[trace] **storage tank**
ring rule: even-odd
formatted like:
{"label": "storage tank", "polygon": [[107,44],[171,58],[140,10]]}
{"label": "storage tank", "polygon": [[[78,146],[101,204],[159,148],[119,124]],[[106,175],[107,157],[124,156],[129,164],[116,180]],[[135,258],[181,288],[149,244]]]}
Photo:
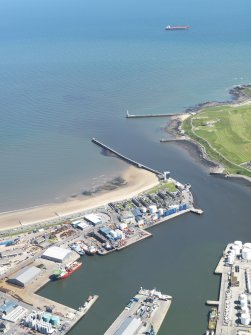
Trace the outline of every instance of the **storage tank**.
{"label": "storage tank", "polygon": [[251,260],[251,249],[245,247],[245,248],[242,249],[242,258],[246,260]]}
{"label": "storage tank", "polygon": [[234,251],[236,255],[239,255],[240,253],[240,248],[241,250],[240,246],[234,244],[232,247],[232,251]]}
{"label": "storage tank", "polygon": [[49,313],[44,313],[43,318],[43,319],[45,322],[49,322],[51,318],[51,314]]}
{"label": "storage tank", "polygon": [[54,325],[55,326],[60,324],[60,320],[58,316],[52,316],[50,321],[52,325]]}
{"label": "storage tank", "polygon": [[142,213],[146,213],[147,212],[147,208],[145,207],[141,207],[140,209]]}
{"label": "storage tank", "polygon": [[245,243],[243,246],[243,248],[247,248],[251,249],[251,243]]}
{"label": "storage tank", "polygon": [[231,254],[235,256],[236,254],[236,250],[235,249],[231,249],[229,254]]}
{"label": "storage tank", "polygon": [[164,214],[164,209],[163,208],[159,208],[158,213],[159,211],[160,216],[163,216]]}
{"label": "storage tank", "polygon": [[242,245],[242,242],[240,241],[234,241],[234,245],[236,245],[240,247],[241,249]]}
{"label": "storage tank", "polygon": [[244,313],[242,314],[241,315],[241,324],[245,325],[249,325],[250,321],[250,317],[249,314]]}
{"label": "storage tank", "polygon": [[247,305],[241,308],[241,313],[244,314],[248,314],[249,316],[249,310]]}
{"label": "storage tank", "polygon": [[150,205],[149,208],[149,210],[151,214],[155,214],[157,211],[157,206],[155,205]]}
{"label": "storage tank", "polygon": [[241,300],[240,303],[242,310],[244,307],[244,309],[248,307],[248,305],[247,300]]}
{"label": "storage tank", "polygon": [[228,257],[228,262],[227,260],[228,264],[232,265],[234,263],[235,257],[234,255],[230,254]]}
{"label": "storage tank", "polygon": [[241,293],[243,294],[240,294],[239,299],[239,301],[243,301],[243,300],[247,301],[247,295],[245,293]]}

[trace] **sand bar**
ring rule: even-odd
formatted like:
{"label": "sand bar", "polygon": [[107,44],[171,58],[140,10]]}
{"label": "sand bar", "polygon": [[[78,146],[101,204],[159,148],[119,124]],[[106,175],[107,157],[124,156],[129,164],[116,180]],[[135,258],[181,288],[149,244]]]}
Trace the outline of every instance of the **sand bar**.
{"label": "sand bar", "polygon": [[150,172],[130,166],[121,176],[126,180],[126,185],[122,186],[115,190],[100,193],[94,196],[86,197],[81,197],[73,199],[60,203],[53,203],[25,209],[3,213],[0,213],[0,230],[8,229],[41,222],[46,220],[55,219],[60,216],[64,216],[87,210],[101,206],[113,201],[120,201],[134,196],[158,184],[158,179],[156,175]]}

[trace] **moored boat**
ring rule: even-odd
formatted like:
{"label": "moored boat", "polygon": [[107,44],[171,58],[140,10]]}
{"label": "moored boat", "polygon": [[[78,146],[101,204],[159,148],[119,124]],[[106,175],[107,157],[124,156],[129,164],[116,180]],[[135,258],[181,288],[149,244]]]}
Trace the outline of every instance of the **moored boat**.
{"label": "moored boat", "polygon": [[82,266],[82,262],[80,262],[76,261],[68,265],[63,268],[60,268],[54,271],[52,275],[51,274],[50,279],[54,281],[57,280],[64,279],[68,277],[72,274]]}
{"label": "moored boat", "polygon": [[74,251],[78,253],[80,255],[84,255],[85,253],[86,252],[82,249],[81,245],[75,243],[71,245],[70,248]]}
{"label": "moored boat", "polygon": [[97,253],[97,248],[93,245],[88,246],[88,245],[83,243],[82,246],[83,249],[86,254],[90,256],[95,255],[93,254]]}

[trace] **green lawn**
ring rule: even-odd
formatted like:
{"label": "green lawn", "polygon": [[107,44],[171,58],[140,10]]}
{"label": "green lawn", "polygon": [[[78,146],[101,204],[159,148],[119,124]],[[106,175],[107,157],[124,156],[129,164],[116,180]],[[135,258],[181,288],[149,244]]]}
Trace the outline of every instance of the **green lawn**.
{"label": "green lawn", "polygon": [[240,164],[251,160],[251,106],[231,107],[227,105],[223,106],[206,108],[198,114],[190,117],[183,122],[183,129],[190,137],[199,142],[204,146],[209,156],[223,164],[229,173],[238,173],[251,176],[251,171],[249,172],[241,167],[237,167],[233,164]]}
{"label": "green lawn", "polygon": [[160,184],[152,188],[146,192],[144,193],[147,194],[153,194],[157,193],[162,190],[166,190],[165,189],[169,191],[169,192],[173,192],[177,191],[175,184],[172,182],[161,182]]}
{"label": "green lawn", "polygon": [[243,90],[246,96],[251,98],[251,89],[249,86],[248,88],[244,88]]}

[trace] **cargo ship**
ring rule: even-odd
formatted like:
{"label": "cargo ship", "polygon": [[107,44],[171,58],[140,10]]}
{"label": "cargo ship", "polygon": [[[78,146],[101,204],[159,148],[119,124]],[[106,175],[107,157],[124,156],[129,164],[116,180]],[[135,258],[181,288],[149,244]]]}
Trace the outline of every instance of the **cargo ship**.
{"label": "cargo ship", "polygon": [[165,30],[171,30],[169,31],[176,30],[187,30],[191,27],[189,26],[171,26],[169,25],[165,27]]}
{"label": "cargo ship", "polygon": [[53,281],[67,278],[68,277],[72,274],[82,266],[82,262],[78,262],[76,261],[68,265],[63,268],[58,269],[54,271],[54,272],[50,277],[51,280]]}

